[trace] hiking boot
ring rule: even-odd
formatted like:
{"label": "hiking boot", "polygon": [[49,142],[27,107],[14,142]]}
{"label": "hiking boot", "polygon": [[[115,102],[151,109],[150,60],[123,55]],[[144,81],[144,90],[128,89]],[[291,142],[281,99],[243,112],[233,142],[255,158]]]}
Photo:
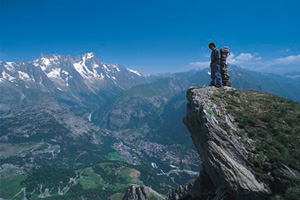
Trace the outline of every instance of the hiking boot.
{"label": "hiking boot", "polygon": [[223,86],[219,84],[218,84],[214,86],[217,88],[221,88]]}

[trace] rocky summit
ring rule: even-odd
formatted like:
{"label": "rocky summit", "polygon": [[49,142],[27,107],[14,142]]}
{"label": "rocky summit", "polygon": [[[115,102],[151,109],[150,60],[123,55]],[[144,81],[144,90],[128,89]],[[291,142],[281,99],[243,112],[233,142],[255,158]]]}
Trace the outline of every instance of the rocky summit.
{"label": "rocky summit", "polygon": [[260,199],[299,199],[299,151],[297,147],[297,141],[299,141],[299,123],[295,122],[300,118],[300,105],[295,102],[281,98],[277,96],[256,91],[238,90],[233,88],[225,87],[220,89],[213,87],[198,88],[192,87],[187,92],[187,113],[183,120],[191,135],[194,144],[201,158],[202,162],[199,178],[191,181],[184,186],[180,186],[169,193],[167,199],[212,199],[216,200],[235,199],[243,200]]}

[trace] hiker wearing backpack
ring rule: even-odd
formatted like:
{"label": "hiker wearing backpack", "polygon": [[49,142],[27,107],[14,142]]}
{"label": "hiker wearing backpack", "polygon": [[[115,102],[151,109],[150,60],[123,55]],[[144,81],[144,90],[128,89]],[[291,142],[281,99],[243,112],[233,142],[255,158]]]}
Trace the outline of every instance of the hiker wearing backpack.
{"label": "hiker wearing backpack", "polygon": [[233,87],[232,86],[232,84],[230,80],[229,81],[230,77],[228,73],[228,66],[226,62],[226,60],[228,56],[229,54],[230,56],[229,48],[227,47],[222,47],[220,50],[221,59],[220,64],[220,69],[221,75],[223,86]]}
{"label": "hiker wearing backpack", "polygon": [[221,57],[220,52],[216,47],[215,43],[211,43],[207,46],[212,50],[211,55],[211,61],[210,65],[211,71],[211,81],[209,86],[222,87],[222,81],[220,71],[220,63]]}

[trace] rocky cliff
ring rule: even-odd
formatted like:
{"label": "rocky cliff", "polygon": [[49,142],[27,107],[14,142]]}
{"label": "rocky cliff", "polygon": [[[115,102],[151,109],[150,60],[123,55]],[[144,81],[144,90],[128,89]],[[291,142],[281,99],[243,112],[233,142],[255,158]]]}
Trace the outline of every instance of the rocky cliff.
{"label": "rocky cliff", "polygon": [[[230,193],[238,199],[255,199],[260,198],[263,194],[267,194],[271,191],[267,188],[255,178],[252,167],[247,159],[247,152],[243,143],[238,135],[233,132],[239,128],[234,125],[234,120],[232,116],[227,113],[224,104],[216,105],[213,96],[217,89],[210,87],[206,88],[196,89],[190,89],[187,94],[187,98],[189,102],[187,109],[187,114],[184,121],[191,134],[195,146],[203,162],[203,169],[206,171],[216,190],[225,194]],[[232,131],[225,131],[223,127],[226,123]]]}
{"label": "rocky cliff", "polygon": [[162,200],[164,197],[150,188],[142,185],[130,185],[126,190],[123,198],[121,199],[124,200]]}
{"label": "rocky cliff", "polygon": [[168,194],[168,199],[212,199],[216,200],[225,199],[237,199],[241,200],[262,199],[297,199],[299,196],[299,154],[296,141],[299,141],[299,123],[296,122],[300,115],[300,104],[268,94],[254,91],[241,91],[231,88],[226,88],[219,89],[212,87],[206,87],[204,88],[190,88],[187,92],[187,98],[189,102],[187,106],[187,113],[183,120],[191,135],[194,144],[202,160],[202,165],[199,178],[191,181],[184,186],[180,186]]}

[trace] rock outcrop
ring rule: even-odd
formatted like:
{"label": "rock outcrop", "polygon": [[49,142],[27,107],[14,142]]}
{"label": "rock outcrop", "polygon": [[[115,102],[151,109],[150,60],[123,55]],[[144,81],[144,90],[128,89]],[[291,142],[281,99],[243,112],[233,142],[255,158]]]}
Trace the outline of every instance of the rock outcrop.
{"label": "rock outcrop", "polygon": [[[179,192],[175,190],[169,194],[168,199],[235,199],[244,200],[257,199],[255,200],[264,199],[270,193],[270,189],[256,179],[254,172],[253,165],[249,162],[247,157],[248,153],[239,135],[233,133],[239,129],[234,122],[234,118],[226,112],[225,104],[218,98],[218,104],[215,103],[214,95],[219,89],[212,87],[204,88],[190,88],[187,93],[187,98],[189,102],[187,106],[187,113],[183,121],[190,132],[194,144],[202,160],[202,168],[200,171],[200,177],[195,181],[184,186]],[[226,87],[221,90],[233,90],[235,89]]]}
{"label": "rock outcrop", "polygon": [[143,185],[129,185],[125,192],[124,196],[123,196],[122,200],[162,200],[164,197],[150,188]]}

